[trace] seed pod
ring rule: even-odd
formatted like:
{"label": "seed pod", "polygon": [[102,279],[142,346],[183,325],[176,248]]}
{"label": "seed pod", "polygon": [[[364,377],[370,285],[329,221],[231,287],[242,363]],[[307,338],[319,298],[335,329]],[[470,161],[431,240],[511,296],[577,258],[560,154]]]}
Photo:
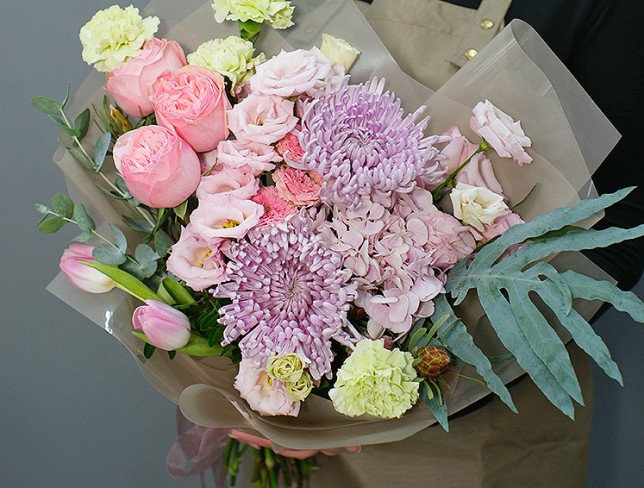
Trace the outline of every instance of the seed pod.
{"label": "seed pod", "polygon": [[415,367],[419,374],[425,379],[432,380],[441,377],[450,369],[451,363],[451,357],[449,353],[444,347],[433,345],[423,348],[418,354],[419,363]]}

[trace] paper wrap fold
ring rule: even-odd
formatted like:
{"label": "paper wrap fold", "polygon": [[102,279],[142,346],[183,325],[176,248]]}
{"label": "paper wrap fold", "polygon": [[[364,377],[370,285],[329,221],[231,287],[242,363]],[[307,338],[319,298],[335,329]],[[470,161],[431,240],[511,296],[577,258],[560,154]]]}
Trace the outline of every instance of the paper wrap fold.
{"label": "paper wrap fold", "polygon": [[[591,175],[619,140],[619,134],[551,50],[530,26],[515,19],[436,93],[404,74],[352,2],[341,0],[298,0],[294,28],[282,32],[265,28],[256,47],[270,57],[283,49],[307,49],[320,44],[322,32],[345,39],[363,52],[351,72],[353,84],[375,76],[387,78],[387,88],[394,91],[408,111],[425,104],[431,117],[429,132],[439,133],[456,124],[467,137],[478,139],[469,128],[470,111],[479,100],[488,99],[521,123],[534,145],[529,151],[535,162],[523,167],[489,152],[497,176],[512,204],[521,201],[538,181],[538,187],[518,211],[527,220],[594,195]],[[201,426],[245,429],[269,438],[275,445],[298,449],[317,449],[391,442],[404,439],[436,422],[421,402],[399,419],[350,418],[335,412],[330,401],[313,395],[303,403],[299,417],[261,417],[250,409],[232,386],[237,369],[224,358],[195,359],[179,353],[172,361],[165,354],[156,354],[148,361],[142,355],[142,343],[132,335],[131,314],[136,303],[119,290],[101,296],[81,292],[59,275],[47,289],[115,337],[131,352],[146,379],[163,395],[179,405],[186,418]],[[236,23],[216,24],[209,5],[197,0],[153,0],[144,13],[161,18],[161,36],[179,41],[188,53],[206,40],[236,34]],[[85,204],[98,222],[120,223],[121,205],[105,196],[95,185],[96,181],[61,147],[53,158],[65,174],[72,198]],[[475,297],[471,296],[456,310],[487,355],[503,352]],[[446,400],[451,415],[490,393],[475,381],[453,381]],[[77,112],[93,103],[98,107],[102,103],[104,79],[96,72],[85,81],[71,104],[70,112]],[[560,269],[574,269],[597,278],[609,277],[579,253],[555,256],[552,263]],[[524,373],[514,360],[496,365],[495,370],[506,384]],[[588,319],[597,311],[599,303],[575,303],[575,307]],[[100,135],[96,127],[92,127],[86,140],[93,141]],[[105,171],[114,176],[113,164],[106,162]],[[590,226],[599,219],[599,215],[584,224]],[[466,367],[463,374],[475,374]],[[130,232],[131,243],[138,238]]]}

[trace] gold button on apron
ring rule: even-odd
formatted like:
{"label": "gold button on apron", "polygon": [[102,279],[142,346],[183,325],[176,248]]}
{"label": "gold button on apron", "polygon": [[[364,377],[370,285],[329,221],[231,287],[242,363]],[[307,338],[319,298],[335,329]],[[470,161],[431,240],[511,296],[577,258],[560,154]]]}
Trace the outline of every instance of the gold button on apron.
{"label": "gold button on apron", "polygon": [[475,56],[479,53],[478,52],[476,49],[472,48],[468,49],[464,52],[464,55],[466,59],[470,60]]}
{"label": "gold button on apron", "polygon": [[481,20],[480,25],[483,29],[488,30],[494,27],[494,21],[488,18]]}

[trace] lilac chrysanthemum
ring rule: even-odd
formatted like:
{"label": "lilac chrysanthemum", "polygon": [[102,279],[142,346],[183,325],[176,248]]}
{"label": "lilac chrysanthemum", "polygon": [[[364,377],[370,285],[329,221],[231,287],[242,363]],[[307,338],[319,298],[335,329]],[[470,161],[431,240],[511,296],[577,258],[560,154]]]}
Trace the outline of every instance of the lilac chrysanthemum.
{"label": "lilac chrysanthemum", "polygon": [[347,344],[351,344],[351,336],[343,329],[350,326],[345,316],[356,293],[356,285],[349,282],[350,272],[341,269],[342,261],[340,254],[327,248],[320,238],[311,233],[308,218],[303,214],[294,216],[286,222],[270,227],[257,228],[251,231],[246,238],[232,245],[227,253],[231,258],[228,267],[228,281],[220,285],[213,294],[230,298],[233,302],[220,309],[220,323],[226,326],[223,343],[227,344],[243,336],[239,344],[243,357],[254,358],[261,364],[270,356],[296,353],[304,358],[314,379],[330,374],[333,357],[331,339]]}
{"label": "lilac chrysanthemum", "polygon": [[420,108],[412,114],[405,116],[400,101],[393,93],[384,92],[384,80],[373,79],[364,85],[350,85],[324,97],[307,102],[304,108],[300,141],[305,153],[304,159],[308,167],[324,177],[322,199],[327,202],[351,205],[358,203],[362,195],[370,195],[375,192],[384,195],[390,195],[394,192],[409,193],[415,188],[417,179],[421,178],[430,183],[437,181],[444,173],[438,162],[441,158],[439,152],[433,145],[442,139],[438,136],[425,137],[423,132],[427,126],[429,118],[416,121],[425,108]]}

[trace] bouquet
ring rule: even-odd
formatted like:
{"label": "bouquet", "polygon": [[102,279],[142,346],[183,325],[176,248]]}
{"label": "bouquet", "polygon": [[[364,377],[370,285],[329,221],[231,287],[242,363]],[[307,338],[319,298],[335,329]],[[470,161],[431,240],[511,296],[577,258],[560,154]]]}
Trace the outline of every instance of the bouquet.
{"label": "bouquet", "polygon": [[[448,416],[491,392],[516,411],[506,384],[525,371],[552,403],[569,417],[584,399],[564,344],[573,339],[612,378],[622,381],[617,365],[588,322],[601,300],[643,321],[644,305],[635,295],[618,289],[577,252],[643,236],[644,228],[588,230],[603,209],[625,197],[630,189],[592,199],[590,174],[616,142],[615,131],[528,26],[514,22],[437,94],[402,74],[350,1],[298,2],[303,30],[292,26],[299,16],[289,1],[216,1],[184,19],[169,2],[152,2],[145,17],[137,8],[113,6],[96,14],[80,31],[84,59],[105,75],[89,79],[72,104],[87,106],[73,119],[68,116],[69,92],[63,101],[37,96],[32,103],[62,130],[62,147],[55,159],[67,176],[71,195],[56,194],[49,205],[38,204],[41,232],[52,233],[71,223],[81,232],[63,254],[53,291],[112,333],[132,351],[147,379],[198,425],[235,430],[221,453],[233,484],[245,447],[237,441],[254,432],[268,441],[254,443],[256,486],[299,485],[314,465],[311,456],[300,460],[274,455],[284,449],[332,449],[404,439],[435,422],[448,429]],[[569,90],[566,100],[544,96],[534,79]],[[539,47],[530,59],[520,47],[528,41]],[[155,36],[166,13],[166,37]],[[221,35],[213,40],[201,34],[214,31]],[[513,61],[526,69],[509,69]]]}

